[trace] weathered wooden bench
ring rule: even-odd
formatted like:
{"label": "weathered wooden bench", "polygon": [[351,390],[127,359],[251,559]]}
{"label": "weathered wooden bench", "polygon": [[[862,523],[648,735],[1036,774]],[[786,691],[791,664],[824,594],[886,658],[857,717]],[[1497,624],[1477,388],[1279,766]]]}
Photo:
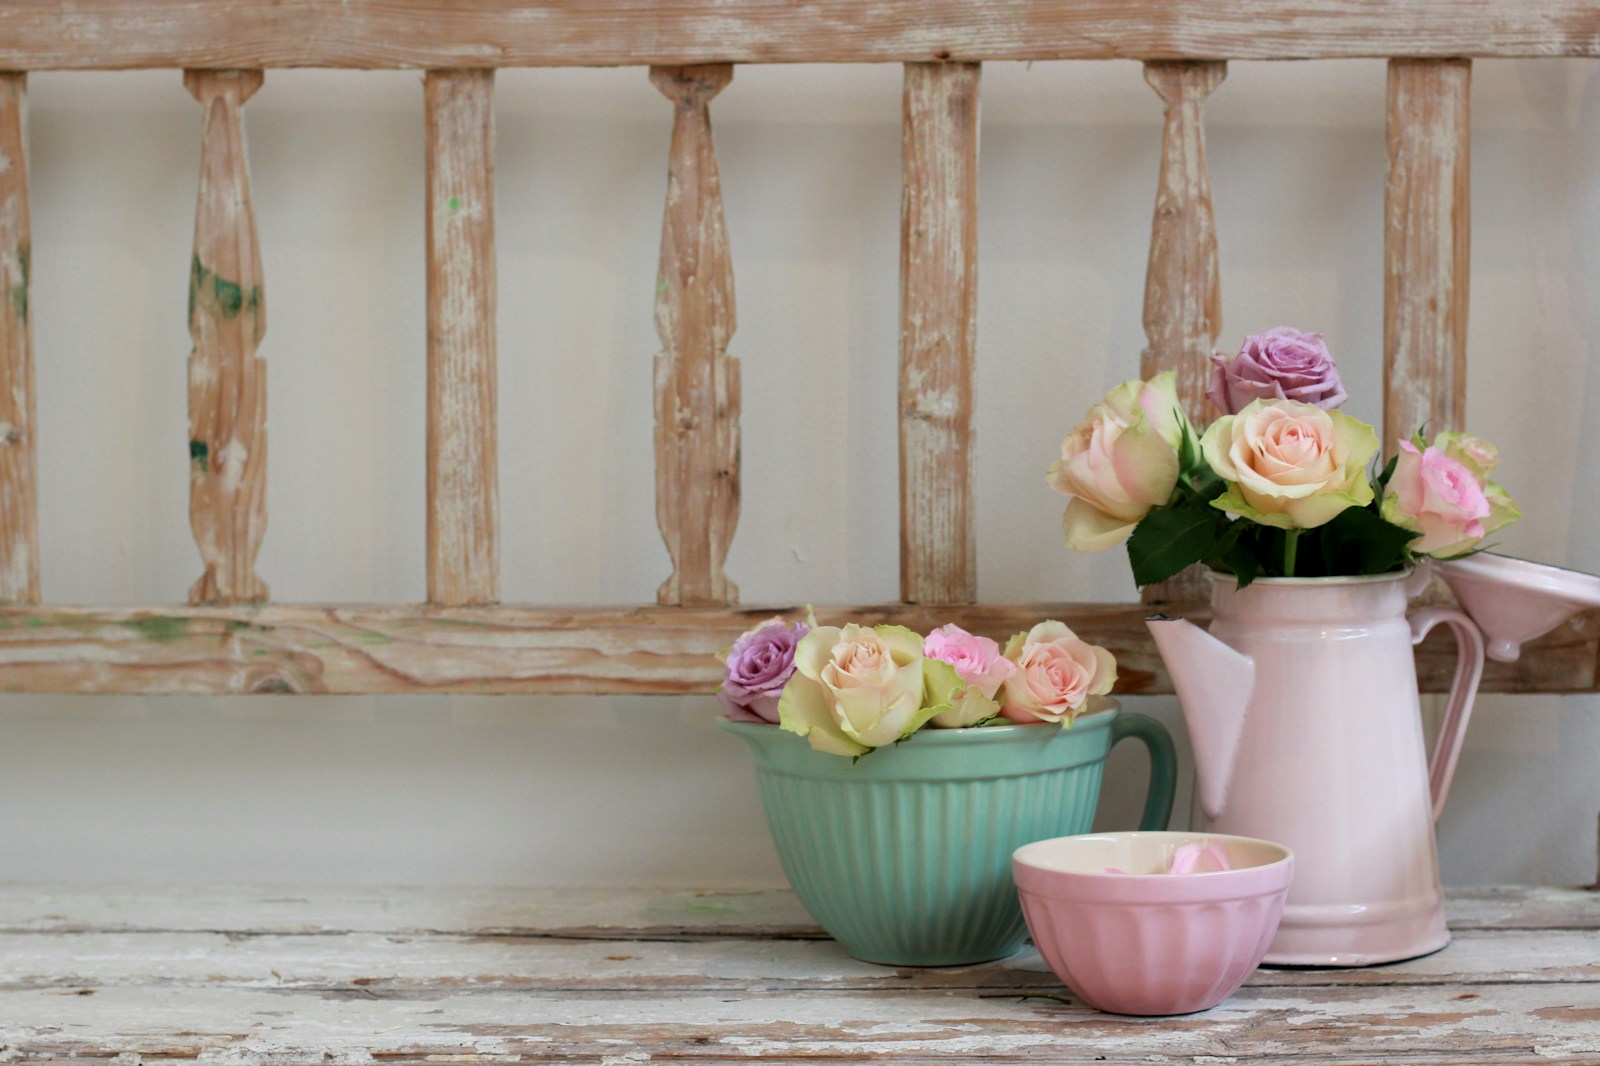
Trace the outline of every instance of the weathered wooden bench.
{"label": "weathered wooden bench", "polygon": [[[1470,76],[1475,57],[1600,56],[1600,5],[1590,0],[687,0],[20,0],[0,6],[0,531],[0,691],[88,693],[709,693],[719,680],[712,652],[775,606],[743,607],[723,566],[739,513],[739,365],[727,355],[735,309],[709,108],[740,63],[904,63],[904,167],[900,373],[900,600],[825,609],[829,615],[926,627],[948,621],[1000,638],[1043,616],[1060,617],[1119,655],[1123,693],[1171,692],[1141,624],[1149,606],[1203,616],[1198,583],[1187,576],[1146,592],[1146,604],[985,604],[976,601],[972,468],[979,88],[984,61],[1137,59],[1165,111],[1144,313],[1148,344],[1139,371],[1177,370],[1184,401],[1199,412],[1205,358],[1218,339],[1219,283],[1201,109],[1233,60],[1388,58],[1384,435],[1390,444],[1416,424],[1458,428],[1465,408]],[[1600,1056],[1596,897],[1573,889],[1457,893],[1452,908],[1457,944],[1429,960],[1351,973],[1263,971],[1230,1003],[1202,1017],[1157,1022],[1113,1019],[1072,1003],[1033,955],[956,971],[891,971],[849,961],[781,894],[520,893],[291,898],[57,894],[18,889],[0,896],[0,1059],[210,1058],[234,1061],[779,1059],[1257,1061],[1591,1062]],[[378,605],[272,603],[254,565],[266,528],[265,375],[259,353],[266,303],[242,132],[246,103],[270,69],[304,67],[424,69],[427,136],[427,603]],[[674,115],[656,313],[663,349],[655,364],[657,518],[673,564],[653,606],[563,608],[499,603],[492,78],[497,67],[646,66]],[[190,519],[204,568],[184,604],[128,608],[53,605],[41,599],[37,513],[25,96],[28,71],[178,69],[203,109],[202,168],[190,289],[189,445]],[[1584,615],[1487,673],[1487,690],[1596,692],[1600,629]],[[1425,687],[1448,687],[1454,651],[1428,642],[1418,653]]]}
{"label": "weathered wooden bench", "polygon": [[821,935],[788,892],[409,892],[304,896],[130,892],[111,896],[35,890],[0,893],[0,1061],[300,1063],[517,1062],[605,1063],[762,1061],[940,1063],[1592,1063],[1600,1059],[1600,895],[1576,889],[1457,891],[1448,906],[1456,941],[1442,952],[1414,962],[1354,971],[1262,970],[1221,1007],[1181,1019],[1128,1019],[1095,1012],[1068,996],[1031,947],[1000,963],[955,969],[897,970],[854,961]]}

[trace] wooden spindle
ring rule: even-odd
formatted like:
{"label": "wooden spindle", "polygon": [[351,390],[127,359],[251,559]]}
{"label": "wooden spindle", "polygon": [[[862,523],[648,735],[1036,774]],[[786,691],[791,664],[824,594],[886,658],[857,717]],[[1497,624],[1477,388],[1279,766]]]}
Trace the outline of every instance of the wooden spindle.
{"label": "wooden spindle", "polygon": [[[1161,161],[1146,281],[1144,323],[1148,344],[1141,361],[1141,375],[1147,379],[1166,370],[1175,371],[1179,398],[1196,428],[1210,419],[1205,393],[1210,374],[1210,361],[1221,327],[1220,290],[1217,242],[1202,121],[1202,102],[1227,76],[1224,62],[1154,62],[1145,63],[1145,78],[1166,104]],[[1196,566],[1161,584],[1147,586],[1142,593],[1146,602],[1185,602],[1205,599],[1207,594],[1201,569]]]}
{"label": "wooden spindle", "polygon": [[977,276],[978,162],[980,64],[973,63],[907,63],[904,78],[899,417],[900,461],[900,587],[902,600],[911,603],[972,603],[976,597],[972,443]]}
{"label": "wooden spindle", "polygon": [[206,571],[189,592],[191,604],[255,602],[267,598],[268,588],[253,571],[266,526],[266,363],[255,354],[266,327],[261,261],[250,194],[241,105],[263,84],[262,71],[186,70],[185,85],[205,109],[195,240],[191,269],[189,327],[195,344],[189,363],[190,520]]}
{"label": "wooden spindle", "polygon": [[1385,283],[1385,455],[1394,455],[1399,442],[1426,424],[1428,434],[1462,428],[1465,414],[1470,224],[1469,145],[1470,61],[1393,59],[1388,64],[1388,175],[1386,196]]}
{"label": "wooden spindle", "polygon": [[735,323],[733,280],[708,108],[709,101],[732,80],[731,64],[651,68],[650,81],[675,104],[657,291],[656,324],[665,350],[655,359],[657,520],[673,564],[673,572],[657,592],[661,604],[691,606],[728,604],[737,601],[737,588],[722,570],[739,511],[739,363],[725,354]]}
{"label": "wooden spindle", "polygon": [[449,606],[490,604],[498,601],[498,506],[496,418],[496,273],[493,220],[493,70],[433,70],[425,76],[428,343],[427,522],[428,598],[434,604]]}
{"label": "wooden spindle", "polygon": [[26,142],[26,74],[17,73],[0,73],[0,603],[38,603],[39,595],[35,428],[36,422],[31,326],[29,317],[30,231]]}

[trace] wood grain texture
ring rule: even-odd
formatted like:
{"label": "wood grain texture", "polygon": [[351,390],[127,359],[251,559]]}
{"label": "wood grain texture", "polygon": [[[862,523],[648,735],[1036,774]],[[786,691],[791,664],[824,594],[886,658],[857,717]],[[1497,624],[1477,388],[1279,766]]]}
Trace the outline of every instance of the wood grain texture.
{"label": "wood grain texture", "polygon": [[[646,888],[521,886],[496,888],[453,887],[449,890],[391,886],[296,892],[220,886],[152,886],[107,882],[96,884],[11,883],[0,888],[0,934],[97,933],[123,935],[224,930],[246,936],[364,933],[393,937],[451,935],[583,940],[637,937],[665,940],[748,938],[772,941],[827,938],[788,888]],[[1476,886],[1450,888],[1446,901],[1447,921],[1459,941],[1496,942],[1490,934],[1501,932],[1600,932],[1600,893],[1553,886]],[[1482,966],[1484,958],[1475,948],[1464,960],[1456,952],[1410,963],[1411,969],[1427,964],[1435,976],[1468,977],[1467,965]],[[1327,970],[1267,971],[1255,976],[1256,983],[1317,983],[1328,978]],[[1355,981],[1365,974],[1382,981],[1386,967],[1340,973],[1340,980]],[[1594,938],[1581,935],[1573,943],[1589,944]]]}
{"label": "wood grain texture", "polygon": [[[739,634],[775,613],[791,620],[805,617],[805,607],[569,609],[504,606],[454,609],[408,606],[267,605],[226,607],[0,607],[0,692],[187,694],[259,693],[398,694],[710,694],[722,681],[722,666],[714,656]],[[933,607],[897,604],[816,607],[817,617],[825,623],[899,624],[923,633],[949,621],[999,642],[1047,617],[1065,621],[1083,638],[1109,648],[1118,659],[1119,694],[1167,694],[1173,686],[1144,626],[1145,606],[1057,603]],[[1529,647],[1517,662],[1487,664],[1484,692],[1599,692],[1600,612],[1579,616]],[[1423,690],[1447,691],[1455,665],[1455,647],[1441,631],[1424,642],[1416,657]],[[1187,614],[1204,623],[1203,610]]]}
{"label": "wood grain texture", "polygon": [[0,5],[0,69],[23,70],[152,67],[240,68],[312,66],[446,68],[577,65],[685,65],[732,62],[889,62],[1060,59],[1285,59],[1383,57],[1595,56],[1600,53],[1600,12],[1590,0],[946,0],[681,0],[670,4],[649,0],[145,0],[30,0]]}
{"label": "wood grain texture", "polygon": [[241,105],[263,84],[261,71],[185,71],[185,85],[205,109],[195,236],[189,291],[189,329],[195,345],[188,364],[189,394],[190,522],[206,570],[188,593],[192,604],[256,603],[268,597],[267,585],[253,572],[266,527],[266,367],[256,353],[266,327],[261,261],[250,192]]}
{"label": "wood grain texture", "polygon": [[26,124],[26,75],[0,73],[0,603],[35,603],[40,597],[38,553],[36,415],[31,323],[29,313],[31,255]]}
{"label": "wood grain texture", "polygon": [[908,603],[971,603],[977,597],[973,461],[973,424],[977,287],[979,104],[980,65],[908,63],[904,71],[899,412],[900,531],[900,595]]}
{"label": "wood grain texture", "polygon": [[[1098,1061],[1117,1063],[1591,1063],[1600,1049],[1600,966],[1596,961],[1600,896],[1576,889],[1507,889],[1452,892],[1448,907],[1457,939],[1441,953],[1396,965],[1355,970],[1260,970],[1218,1009],[1175,1019],[1123,1018],[1092,1011],[1063,988],[1031,947],[997,962],[968,967],[895,969],[852,960],[805,921],[789,892],[394,891],[361,895],[280,891],[273,893],[37,891],[0,891],[0,1044],[13,1062],[213,1059],[251,1066],[289,1062],[551,1061],[621,1064],[644,1062],[1016,1063]],[[1457,914],[1481,906],[1487,893],[1506,908],[1541,917],[1526,929],[1457,926]],[[592,925],[597,899],[614,920]]]}
{"label": "wood grain texture", "polygon": [[657,519],[674,568],[657,593],[661,604],[693,606],[736,603],[738,589],[722,570],[739,513],[739,363],[725,354],[736,323],[732,272],[708,104],[733,78],[731,65],[651,69],[650,80],[674,105],[655,318],[664,349],[655,360]]}
{"label": "wood grain texture", "polygon": [[[1202,427],[1214,413],[1205,397],[1212,355],[1222,325],[1217,240],[1201,112],[1204,100],[1226,77],[1225,62],[1146,62],[1144,76],[1163,101],[1165,114],[1160,165],[1147,270],[1143,322],[1148,344],[1141,358],[1141,376],[1147,379],[1167,370],[1176,373],[1178,395],[1193,425]],[[1141,598],[1148,603],[1197,602],[1209,597],[1203,567],[1194,566],[1165,582],[1144,587]]]}
{"label": "wood grain texture", "polygon": [[1398,443],[1426,424],[1428,434],[1465,428],[1470,214],[1469,102],[1471,63],[1464,60],[1426,61],[1397,58],[1388,64],[1388,164],[1385,252],[1385,455],[1395,455]]}
{"label": "wood grain texture", "polygon": [[499,599],[496,334],[495,319],[497,293],[493,211],[494,191],[493,71],[433,71],[425,76],[428,369],[427,488],[427,582],[429,602],[444,606],[487,605]]}

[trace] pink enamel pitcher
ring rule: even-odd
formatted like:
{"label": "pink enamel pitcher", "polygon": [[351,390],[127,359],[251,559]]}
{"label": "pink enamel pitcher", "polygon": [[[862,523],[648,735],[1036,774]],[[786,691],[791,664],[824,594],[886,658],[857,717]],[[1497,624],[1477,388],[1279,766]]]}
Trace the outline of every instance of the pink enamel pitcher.
{"label": "pink enamel pitcher", "polygon": [[[1358,966],[1410,958],[1438,950],[1448,942],[1433,826],[1447,795],[1483,667],[1485,642],[1468,615],[1438,606],[1407,613],[1408,589],[1426,585],[1425,575],[1389,574],[1367,577],[1259,580],[1241,591],[1231,576],[1215,575],[1212,594],[1213,620],[1209,633],[1184,620],[1156,618],[1147,622],[1175,684],[1190,733],[1196,768],[1195,830],[1274,840],[1294,850],[1297,866],[1279,929],[1264,960],[1279,965]],[[1443,723],[1431,757],[1426,756],[1412,647],[1440,622],[1452,627],[1460,656]]]}

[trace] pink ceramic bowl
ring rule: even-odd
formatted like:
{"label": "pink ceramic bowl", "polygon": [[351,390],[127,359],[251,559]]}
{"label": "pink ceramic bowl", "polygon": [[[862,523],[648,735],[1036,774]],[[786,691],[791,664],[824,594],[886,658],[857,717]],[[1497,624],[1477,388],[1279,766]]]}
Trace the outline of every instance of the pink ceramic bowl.
{"label": "pink ceramic bowl", "polygon": [[[1055,974],[1087,1004],[1107,1012],[1136,1015],[1184,1014],[1211,1008],[1233,993],[1259,965],[1277,929],[1293,869],[1293,853],[1281,845],[1247,837],[1185,832],[1118,832],[1053,838],[1025,845],[1013,853],[1013,872],[1032,939]],[[1231,869],[1224,872],[1166,874],[1177,846],[1198,841],[1216,842],[1225,850]]]}

